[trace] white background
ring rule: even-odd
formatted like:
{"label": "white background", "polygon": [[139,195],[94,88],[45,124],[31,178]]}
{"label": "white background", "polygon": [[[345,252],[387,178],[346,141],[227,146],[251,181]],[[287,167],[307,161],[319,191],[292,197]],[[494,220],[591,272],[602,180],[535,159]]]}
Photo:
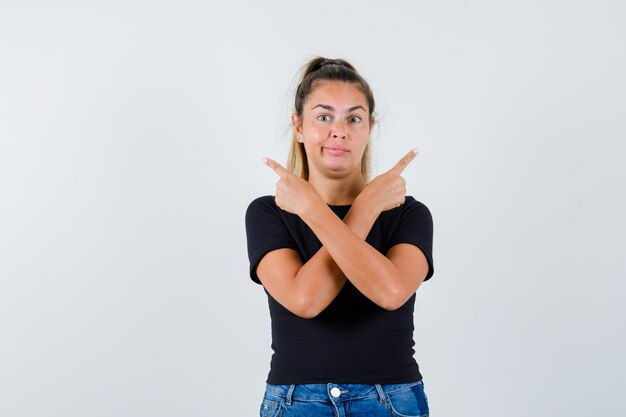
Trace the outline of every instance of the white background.
{"label": "white background", "polygon": [[243,214],[252,198],[273,193],[276,175],[260,161],[264,155],[284,162],[289,142],[289,119],[295,72],[312,56],[344,57],[354,64],[371,84],[377,100],[379,123],[373,138],[374,169],[381,174],[415,145],[421,152],[405,172],[409,193],[428,206],[433,214],[435,276],[418,290],[415,317],[416,358],[422,371],[432,416],[623,416],[626,366],[625,258],[626,154],[626,7],[621,1],[425,1],[399,2],[287,1],[216,4],[205,1],[147,1],[92,2],[0,2],[0,415],[10,417],[257,416],[270,361],[270,324],[265,293],[249,279]]}

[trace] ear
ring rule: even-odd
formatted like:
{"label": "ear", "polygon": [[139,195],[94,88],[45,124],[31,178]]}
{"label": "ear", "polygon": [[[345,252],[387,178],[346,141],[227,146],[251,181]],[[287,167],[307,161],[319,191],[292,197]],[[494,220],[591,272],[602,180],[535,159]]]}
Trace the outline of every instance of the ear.
{"label": "ear", "polygon": [[375,120],[374,116],[372,116],[374,115],[370,116],[370,129],[374,126]]}
{"label": "ear", "polygon": [[292,120],[292,124],[295,135],[298,142],[301,143],[303,142],[302,136],[302,127],[301,122],[297,114],[298,113],[293,113],[291,118]]}

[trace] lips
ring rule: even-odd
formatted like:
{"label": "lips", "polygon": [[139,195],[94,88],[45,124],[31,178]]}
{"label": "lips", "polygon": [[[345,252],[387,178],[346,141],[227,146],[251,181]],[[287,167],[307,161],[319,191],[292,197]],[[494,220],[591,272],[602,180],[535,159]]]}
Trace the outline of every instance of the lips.
{"label": "lips", "polygon": [[342,155],[348,152],[349,152],[349,150],[345,148],[336,146],[331,146],[333,147],[324,147],[323,149],[328,153],[331,155],[337,156],[338,155]]}

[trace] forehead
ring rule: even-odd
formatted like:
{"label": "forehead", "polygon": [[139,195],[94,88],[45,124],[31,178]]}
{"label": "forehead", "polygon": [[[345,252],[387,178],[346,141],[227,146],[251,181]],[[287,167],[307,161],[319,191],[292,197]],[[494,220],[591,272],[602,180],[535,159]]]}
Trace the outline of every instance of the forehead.
{"label": "forehead", "polygon": [[320,81],[315,83],[310,94],[305,103],[305,110],[310,110],[311,107],[320,104],[326,104],[337,108],[346,107],[351,107],[359,104],[368,110],[368,105],[366,97],[356,84],[347,82],[337,81]]}

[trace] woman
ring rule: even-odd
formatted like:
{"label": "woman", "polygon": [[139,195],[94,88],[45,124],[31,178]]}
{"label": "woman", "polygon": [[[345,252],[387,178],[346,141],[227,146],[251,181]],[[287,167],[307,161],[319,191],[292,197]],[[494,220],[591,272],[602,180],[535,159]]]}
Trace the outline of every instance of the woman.
{"label": "woman", "polygon": [[272,326],[272,359],[260,416],[327,417],[428,416],[429,409],[418,365],[413,357],[413,313],[416,289],[432,275],[432,218],[427,206],[406,195],[405,181],[400,175],[417,153],[413,149],[390,170],[368,182],[369,167],[368,144],[373,123],[375,102],[369,85],[348,62],[317,57],[304,67],[295,98],[295,110],[292,116],[293,136],[288,169],[267,157],[263,160],[279,176],[275,196],[259,197],[250,204],[245,215],[251,278],[263,286],[268,297]]}

